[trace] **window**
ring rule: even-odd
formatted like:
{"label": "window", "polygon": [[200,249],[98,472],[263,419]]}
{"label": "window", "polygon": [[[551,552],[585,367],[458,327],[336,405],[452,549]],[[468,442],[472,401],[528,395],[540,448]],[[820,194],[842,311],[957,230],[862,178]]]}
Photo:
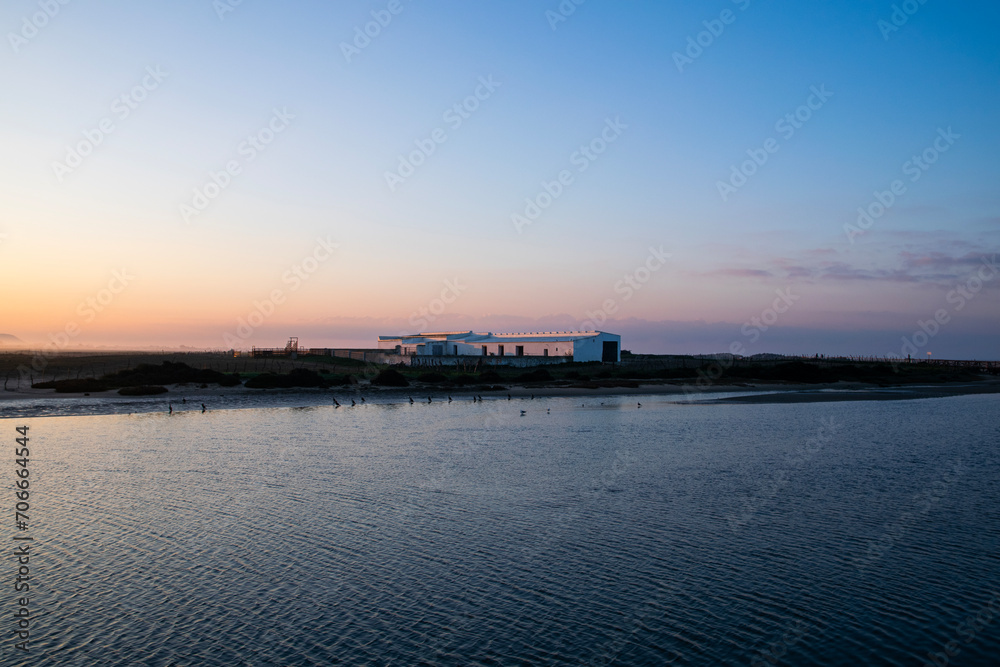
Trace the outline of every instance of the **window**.
{"label": "window", "polygon": [[524,356],[524,346],[520,345],[516,346],[515,351],[516,356]]}

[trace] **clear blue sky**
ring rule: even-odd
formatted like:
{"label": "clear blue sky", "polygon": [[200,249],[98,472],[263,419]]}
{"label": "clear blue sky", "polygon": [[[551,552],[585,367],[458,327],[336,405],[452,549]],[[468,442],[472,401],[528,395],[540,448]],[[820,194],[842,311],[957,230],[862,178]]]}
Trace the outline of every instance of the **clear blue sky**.
{"label": "clear blue sky", "polygon": [[[219,347],[255,309],[263,313],[245,344],[270,345],[297,334],[309,345],[372,344],[374,335],[453,327],[500,330],[599,328],[622,333],[626,350],[713,353],[740,341],[748,352],[891,353],[942,308],[949,317],[917,351],[921,355],[999,358],[1000,275],[988,280],[959,307],[955,294],[1000,247],[1000,190],[997,186],[1000,9],[992,2],[927,2],[893,26],[893,2],[585,2],[558,23],[559,1],[443,2],[412,0],[338,3],[186,0],[172,3],[70,2],[42,21],[38,2],[13,0],[0,9],[3,143],[0,171],[0,331],[41,342],[73,321],[82,327],[72,344],[187,345]],[[88,322],[77,305],[100,292],[123,266],[136,277]],[[903,193],[860,235],[844,229],[898,179]],[[340,246],[297,284],[286,272],[312,255],[321,236]],[[104,120],[114,127],[69,171],[66,155]],[[388,178],[417,142],[435,148],[403,181]],[[554,201],[528,225],[529,207],[565,169],[569,178]],[[197,195],[231,161],[239,170],[202,211]],[[794,299],[766,330],[751,323],[774,307],[775,290],[790,290]],[[374,16],[392,20],[347,57],[343,50]],[[243,143],[269,126],[283,129],[259,152]],[[728,179],[752,155],[767,157],[743,182]],[[603,134],[612,139],[594,159],[577,152]],[[937,160],[924,169],[905,164],[927,148]],[[671,255],[647,274],[651,246]],[[464,117],[448,110],[477,93]],[[797,111],[809,119],[776,127],[777,121]],[[283,298],[271,311],[265,302],[277,289]],[[449,280],[460,288],[442,301]]]}

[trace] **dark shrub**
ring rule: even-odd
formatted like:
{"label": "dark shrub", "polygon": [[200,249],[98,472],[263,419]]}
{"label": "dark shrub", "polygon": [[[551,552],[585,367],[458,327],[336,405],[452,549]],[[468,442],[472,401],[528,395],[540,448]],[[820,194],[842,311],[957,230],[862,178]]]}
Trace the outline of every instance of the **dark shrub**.
{"label": "dark shrub", "polygon": [[69,379],[50,382],[37,383],[31,386],[34,388],[52,388],[58,393],[102,392],[106,391],[110,388],[100,381],[92,378],[83,378],[81,379]]}
{"label": "dark shrub", "polygon": [[487,383],[492,382],[498,382],[502,381],[501,376],[494,370],[486,370],[479,374],[478,381]]}
{"label": "dark shrub", "polygon": [[273,373],[265,373],[249,380],[244,385],[249,388],[314,388],[327,387],[328,383],[316,372],[312,370],[299,368],[291,370],[286,376]]}
{"label": "dark shrub", "polygon": [[472,375],[466,374],[455,375],[451,380],[451,382],[459,386],[464,386],[468,385],[473,384],[478,381]]}
{"label": "dark shrub", "polygon": [[352,375],[348,374],[343,375],[331,374],[324,379],[329,386],[346,386],[357,382]]}
{"label": "dark shrub", "polygon": [[229,375],[213,370],[193,368],[184,363],[164,361],[161,365],[147,364],[141,364],[135,368],[120,371],[102,376],[101,381],[109,387],[118,387],[191,383],[200,384],[217,383],[223,386],[237,386],[240,381],[238,374]]}
{"label": "dark shrub", "polygon": [[409,383],[404,376],[394,369],[385,369],[378,374],[371,382],[373,385],[391,387],[408,387]]}
{"label": "dark shrub", "polygon": [[434,383],[434,384],[446,382],[448,379],[446,375],[438,372],[425,372],[417,377],[417,381],[427,383]]}
{"label": "dark shrub", "polygon": [[160,386],[146,385],[142,386],[124,387],[118,390],[118,394],[124,396],[144,396],[161,394],[169,392],[166,387]]}
{"label": "dark shrub", "polygon": [[552,381],[552,376],[545,368],[537,368],[533,370],[522,374],[517,379],[523,382],[537,382]]}

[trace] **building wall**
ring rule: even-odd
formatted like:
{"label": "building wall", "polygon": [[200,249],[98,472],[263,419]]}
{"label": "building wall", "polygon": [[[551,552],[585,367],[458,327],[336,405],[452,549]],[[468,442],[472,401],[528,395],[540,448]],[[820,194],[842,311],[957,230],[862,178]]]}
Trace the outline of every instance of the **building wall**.
{"label": "building wall", "polygon": [[[517,358],[519,346],[524,357],[556,358],[561,357],[583,362],[603,361],[604,342],[616,342],[615,362],[620,362],[621,345],[619,335],[600,333],[588,337],[571,339],[540,341],[513,336],[508,339],[500,340],[493,339],[486,342],[440,341],[414,342],[399,345],[399,354],[403,356],[432,357],[472,356],[483,357],[483,347],[486,347],[486,358],[501,358],[500,347],[504,348],[502,358]],[[393,353],[398,348],[394,341],[380,341],[378,346],[386,352]]]}
{"label": "building wall", "polygon": [[596,336],[591,338],[580,339],[576,341],[576,347],[574,351],[574,361],[584,362],[595,361],[602,362],[603,356],[604,342],[613,342],[617,343],[616,362],[620,362],[621,345],[619,335],[601,333]]}
{"label": "building wall", "polygon": [[[536,342],[513,339],[503,342],[490,342],[486,344],[488,355],[499,356],[499,348],[503,345],[503,357],[517,356],[517,346],[523,346],[523,356],[535,356],[544,357],[547,349],[549,357],[558,357],[573,356],[574,341]],[[477,345],[474,354],[482,355],[482,345]]]}

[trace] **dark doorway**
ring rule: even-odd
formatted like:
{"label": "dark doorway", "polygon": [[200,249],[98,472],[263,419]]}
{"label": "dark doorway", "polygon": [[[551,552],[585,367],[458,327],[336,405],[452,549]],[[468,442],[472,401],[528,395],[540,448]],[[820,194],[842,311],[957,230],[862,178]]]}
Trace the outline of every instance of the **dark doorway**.
{"label": "dark doorway", "polygon": [[604,341],[603,345],[602,362],[618,362],[618,341]]}

